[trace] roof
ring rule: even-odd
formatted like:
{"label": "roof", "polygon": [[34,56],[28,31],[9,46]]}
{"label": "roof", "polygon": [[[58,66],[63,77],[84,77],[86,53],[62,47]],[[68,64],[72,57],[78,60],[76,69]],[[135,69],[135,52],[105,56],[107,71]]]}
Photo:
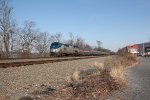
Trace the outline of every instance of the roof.
{"label": "roof", "polygon": [[138,49],[140,47],[137,45],[131,45],[126,47],[131,48]]}

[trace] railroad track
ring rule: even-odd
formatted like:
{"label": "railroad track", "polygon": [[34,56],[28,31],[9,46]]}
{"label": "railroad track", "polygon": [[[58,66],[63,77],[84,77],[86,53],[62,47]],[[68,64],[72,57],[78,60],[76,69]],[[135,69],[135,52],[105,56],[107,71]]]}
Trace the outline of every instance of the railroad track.
{"label": "railroad track", "polygon": [[39,64],[50,63],[59,62],[64,61],[68,61],[81,59],[96,58],[96,56],[85,56],[83,57],[69,57],[57,58],[53,58],[47,59],[49,58],[45,59],[38,59],[40,58],[36,59],[29,59],[23,60],[23,59],[19,61],[20,60],[7,60],[9,61],[5,60],[7,61],[3,60],[4,61],[0,62],[0,68],[16,67],[17,67],[29,65]]}

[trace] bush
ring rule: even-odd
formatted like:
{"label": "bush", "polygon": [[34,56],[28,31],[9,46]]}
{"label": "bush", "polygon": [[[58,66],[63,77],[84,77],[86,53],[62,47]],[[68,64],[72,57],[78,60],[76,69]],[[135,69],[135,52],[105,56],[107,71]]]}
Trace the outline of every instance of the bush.
{"label": "bush", "polygon": [[99,72],[101,76],[103,76],[111,78],[116,82],[119,82],[117,83],[121,85],[125,83],[126,83],[124,75],[126,68],[127,68],[134,65],[134,64],[138,62],[138,60],[136,56],[128,53],[120,53],[119,55],[110,57],[104,62],[104,64],[96,62],[93,65],[93,67],[97,67],[96,68]]}
{"label": "bush", "polygon": [[132,54],[126,53],[128,54],[121,55],[117,55],[117,57],[120,62],[122,66],[127,67],[131,66],[136,63],[138,62],[137,56],[136,56]]}

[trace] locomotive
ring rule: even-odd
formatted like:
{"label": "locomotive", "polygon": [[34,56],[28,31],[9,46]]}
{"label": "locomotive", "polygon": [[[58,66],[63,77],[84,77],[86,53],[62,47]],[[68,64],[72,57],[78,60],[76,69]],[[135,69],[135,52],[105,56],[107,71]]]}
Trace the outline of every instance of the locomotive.
{"label": "locomotive", "polygon": [[79,49],[77,47],[65,44],[57,42],[53,42],[50,47],[50,55],[54,56],[58,56],[69,55],[77,55],[79,51]]}
{"label": "locomotive", "polygon": [[50,56],[64,56],[68,55],[75,56],[93,56],[104,55],[108,55],[110,54],[106,52],[102,52],[94,50],[80,50],[77,46],[73,46],[66,44],[65,44],[58,42],[53,42],[50,47]]}

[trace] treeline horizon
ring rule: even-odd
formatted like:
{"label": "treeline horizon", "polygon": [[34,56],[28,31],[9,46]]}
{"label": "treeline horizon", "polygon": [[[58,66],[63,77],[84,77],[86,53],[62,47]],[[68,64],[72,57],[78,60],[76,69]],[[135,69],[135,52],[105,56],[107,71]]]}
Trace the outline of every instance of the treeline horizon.
{"label": "treeline horizon", "polygon": [[44,57],[48,56],[50,44],[53,42],[59,42],[64,43],[70,45],[74,45],[83,50],[90,50],[94,49],[95,50],[111,52],[110,50],[106,49],[101,47],[102,43],[101,41],[97,40],[95,40],[95,43],[97,43],[97,47],[94,48],[87,43],[82,37],[75,36],[74,34],[70,32],[68,33],[69,37],[69,39],[65,40],[63,40],[63,34],[60,32],[55,34],[51,34],[47,32],[43,32],[39,30],[40,29],[36,27],[36,23],[32,21],[27,20],[23,23],[22,27],[18,25],[16,20],[13,16],[13,7],[9,4],[9,0],[0,0],[0,58],[5,58],[14,57],[14,54],[17,54],[17,57],[21,57],[22,58],[27,57],[31,57],[33,52],[38,54],[39,57]]}

